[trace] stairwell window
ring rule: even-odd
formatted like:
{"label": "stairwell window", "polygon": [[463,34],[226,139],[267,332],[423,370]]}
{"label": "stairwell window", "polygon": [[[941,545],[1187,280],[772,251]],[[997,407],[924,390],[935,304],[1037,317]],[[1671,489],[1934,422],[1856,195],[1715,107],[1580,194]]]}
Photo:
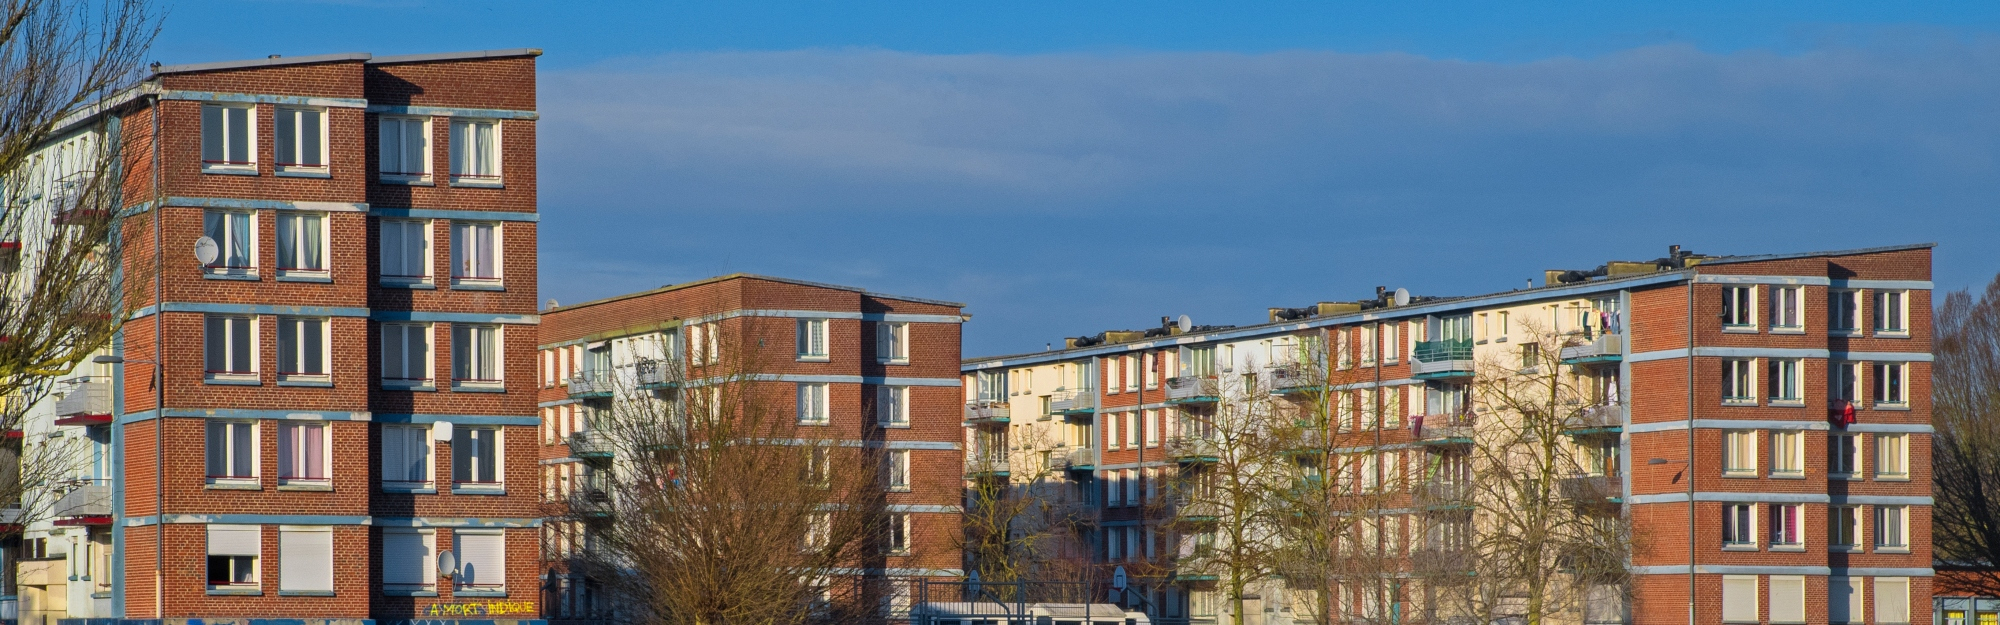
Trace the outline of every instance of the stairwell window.
{"label": "stairwell window", "polygon": [[1745,503],[1725,503],[1722,507],[1723,514],[1722,523],[1722,546],[1724,550],[1754,550],[1757,546],[1757,540],[1755,522],[1755,504]]}
{"label": "stairwell window", "polygon": [[201,144],[203,173],[214,173],[256,175],[254,107],[249,105],[223,105],[210,104],[202,106]]}
{"label": "stairwell window", "polygon": [[1805,322],[1803,313],[1804,299],[1804,289],[1794,286],[1779,286],[1771,288],[1770,324],[1772,333],[1799,333],[1804,331]]}
{"label": "stairwell window", "polygon": [[1757,328],[1757,286],[1741,286],[1739,287],[1723,287],[1722,292],[1723,298],[1721,315],[1724,332],[1755,332]]}
{"label": "stairwell window", "polygon": [[499,249],[503,234],[501,224],[492,222],[453,222],[451,232],[452,260],[452,287],[457,288],[498,288],[502,286],[502,264],[503,256]]}
{"label": "stairwell window", "polygon": [[1909,546],[1907,532],[1907,506],[1878,505],[1874,507],[1875,535],[1874,547],[1876,552],[1907,553]]}
{"label": "stairwell window", "polygon": [[798,319],[796,325],[796,348],[797,360],[802,361],[822,362],[829,360],[828,339],[828,319]]}
{"label": "stairwell window", "polygon": [[279,281],[326,281],[330,279],[326,255],[327,225],[326,215],[322,213],[287,211],[278,211],[276,223],[277,260],[276,275]]}
{"label": "stairwell window", "polygon": [[328,173],[326,110],[315,108],[277,107],[274,112],[275,174],[281,176],[300,176],[325,177]]}
{"label": "stairwell window", "polygon": [[829,407],[827,401],[828,385],[824,383],[798,383],[796,389],[797,420],[800,425],[826,425],[830,423]]}
{"label": "stairwell window", "polygon": [[258,488],[259,449],[257,437],[257,423],[253,421],[234,421],[212,420],[206,424],[206,472],[208,484],[218,486],[240,486],[252,488]]}
{"label": "stairwell window", "polygon": [[431,349],[432,329],[429,323],[381,323],[380,327],[381,343],[381,384],[384,389],[417,390],[430,390],[434,388],[433,383]]}
{"label": "stairwell window", "polygon": [[380,271],[379,282],[386,286],[418,286],[430,289],[432,256],[430,221],[417,219],[381,219],[379,223]]}
{"label": "stairwell window", "polygon": [[1860,527],[1859,509],[1854,506],[1830,506],[1829,511],[1829,549],[1835,551],[1846,551],[1858,549],[1859,545]]}
{"label": "stairwell window", "polygon": [[1836,401],[1834,408],[1838,409],[1842,407],[1840,402],[1846,402],[1858,406],[1862,396],[1860,367],[1859,363],[1835,361],[1830,365],[1831,375],[1831,386],[1830,393]]}
{"label": "stairwell window", "polygon": [[1804,405],[1800,375],[1803,366],[1801,360],[1768,358],[1769,403],[1773,405],[1783,405],[1800,406]]}
{"label": "stairwell window", "polygon": [[330,357],[328,347],[328,319],[316,317],[278,317],[278,381],[280,385],[309,385],[330,383]]}
{"label": "stairwell window", "polygon": [[910,386],[877,386],[877,410],[878,424],[884,427],[910,427]]}
{"label": "stairwell window", "polygon": [[1875,291],[1874,304],[1874,335],[1884,337],[1901,338],[1910,336],[1907,323],[1908,311],[1908,295],[1906,291],[1896,290]]}
{"label": "stairwell window", "polygon": [[501,138],[499,121],[494,120],[454,120],[451,124],[451,184],[455,186],[484,186],[497,187],[502,185],[499,142]]}
{"label": "stairwell window", "polygon": [[452,444],[453,488],[454,493],[475,492],[498,492],[502,490],[504,465],[500,453],[504,448],[501,429],[496,427],[460,427],[460,431],[455,433]]}
{"label": "stairwell window", "polygon": [[210,314],[206,316],[204,327],[205,378],[209,383],[254,385],[260,382],[257,370],[258,350],[255,316]]}
{"label": "stairwell window", "polygon": [[1901,433],[1881,433],[1873,435],[1876,448],[1876,462],[1875,479],[1889,481],[1909,480],[1908,453],[1908,435]]}
{"label": "stairwell window", "polygon": [[1801,531],[1803,522],[1801,506],[1793,504],[1772,504],[1768,506],[1771,512],[1770,547],[1772,551],[1803,551],[1804,545]]}
{"label": "stairwell window", "polygon": [[885,546],[888,553],[894,555],[906,555],[910,553],[912,542],[912,522],[911,515],[907,513],[893,513],[888,515],[887,532]]}
{"label": "stairwell window", "polygon": [[1873,408],[1899,410],[1908,408],[1907,387],[1907,364],[1899,362],[1878,362],[1873,365]]}
{"label": "stairwell window", "polygon": [[431,184],[431,174],[430,126],[428,117],[411,117],[381,116],[378,123],[379,137],[379,181],[385,183],[416,184]]}
{"label": "stairwell window", "polygon": [[212,277],[254,279],[257,275],[255,260],[257,256],[256,218],[251,211],[235,211],[211,210],[204,213],[204,235],[217,243],[218,253],[215,261],[204,266],[206,274]]}
{"label": "stairwell window", "polygon": [[500,326],[483,324],[452,324],[452,382],[454,391],[498,391],[504,388],[502,363],[503,341]]}
{"label": "stairwell window", "polygon": [[1757,432],[1753,430],[1731,430],[1723,432],[1724,440],[1723,476],[1728,477],[1755,477],[1757,473],[1757,451],[1756,446]]}
{"label": "stairwell window", "polygon": [[1860,333],[1862,308],[1861,303],[1862,292],[1858,290],[1836,289],[1829,291],[1829,333],[1836,335],[1856,335]]}
{"label": "stairwell window", "polygon": [[281,489],[288,487],[330,487],[328,460],[330,453],[330,439],[326,422],[310,423],[281,423],[278,428],[279,438],[279,485]]}
{"label": "stairwell window", "polygon": [[896,492],[907,492],[911,490],[910,478],[911,472],[911,450],[890,450],[887,455],[888,473],[887,486],[889,490]]}
{"label": "stairwell window", "polygon": [[910,359],[909,348],[909,334],[910,328],[908,323],[894,323],[887,322],[877,324],[877,361],[886,364],[908,364]]}
{"label": "stairwell window", "polygon": [[431,428],[425,425],[392,425],[386,424],[381,427],[381,479],[385,490],[400,491],[428,488],[433,480],[433,468],[432,453],[433,444]]}
{"label": "stairwell window", "polygon": [[1722,400],[1725,405],[1756,405],[1757,401],[1756,393],[1755,359],[1725,359],[1721,361],[1722,371]]}
{"label": "stairwell window", "polygon": [[220,525],[212,524],[207,526],[207,586],[209,594],[260,594],[259,567],[262,527],[255,525]]}

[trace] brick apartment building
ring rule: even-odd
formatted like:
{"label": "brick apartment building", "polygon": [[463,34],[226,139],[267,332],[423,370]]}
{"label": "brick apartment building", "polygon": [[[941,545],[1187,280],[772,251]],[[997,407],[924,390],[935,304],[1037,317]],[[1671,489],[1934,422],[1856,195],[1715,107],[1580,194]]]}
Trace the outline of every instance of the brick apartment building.
{"label": "brick apartment building", "polygon": [[[748,393],[785,399],[784,418],[797,417],[800,437],[832,439],[879,447],[891,468],[887,471],[888,555],[861,572],[904,589],[907,577],[958,577],[961,436],[958,367],[963,304],[873,293],[856,288],[753,275],[736,274],[544,310],[541,317],[540,460],[549,501],[591,505],[614,493],[601,493],[603,472],[615,466],[614,448],[592,426],[594,413],[610,409],[614,397],[627,392],[675,403],[710,371],[719,350],[740,349],[750,371],[735,372],[769,393]],[[593,544],[591,521],[551,519],[544,527],[551,589],[546,611],[551,619],[602,617],[605,605],[593,595],[591,575],[577,558]],[[902,607],[890,592],[891,611]]]}
{"label": "brick apartment building", "polygon": [[[70,379],[64,396],[34,408],[26,437],[88,441],[85,498],[56,507],[58,517],[32,525],[15,557],[23,620],[82,619],[168,623],[221,618],[315,622],[467,618],[536,621],[540,607],[535,379],[537,202],[535,49],[398,56],[344,54],[154,67],[142,81],[68,121],[52,147],[86,137],[119,149],[126,210],[122,230],[134,310],[113,347]],[[197,240],[213,241],[213,261],[198,260]],[[447,550],[457,571],[436,569]]]}
{"label": "brick apartment building", "polygon": [[[1155,481],[1202,470],[1200,416],[1215,409],[1217,379],[1255,375],[1274,396],[1323,391],[1332,403],[1333,453],[1360,448],[1381,463],[1372,472],[1350,457],[1348,479],[1408,485],[1379,508],[1382,545],[1396,545],[1407,567],[1384,601],[1369,599],[1365,588],[1336,587],[1336,619],[1368,621],[1453,621],[1412,578],[1453,563],[1478,523],[1446,499],[1466,489],[1473,422],[1467,416],[1476,362],[1556,362],[1591,389],[1583,424],[1565,434],[1594,461],[1564,480],[1563,494],[1608,515],[1627,515],[1644,546],[1631,556],[1629,593],[1592,589],[1579,612],[1562,621],[1595,624],[1840,623],[1888,625],[1930,621],[1930,477],[1931,245],[1911,245],[1835,252],[1715,257],[1681,252],[1650,262],[1612,262],[1593,270],[1549,272],[1547,285],[1477,296],[1399,298],[1384,292],[1371,299],[1272,310],[1269,324],[1108,332],[1067,342],[1062,349],[965,360],[967,478],[1024,481],[1093,512],[1076,546],[1102,569],[1118,564],[1137,572],[1123,603],[1162,621],[1216,622],[1230,617],[1212,578],[1175,571],[1188,540],[1151,501]],[[1269,589],[1244,608],[1250,621],[1276,625],[1309,618]],[[1547,330],[1565,338],[1561,354],[1524,353],[1534,333]],[[1322,346],[1328,362],[1314,369],[1289,359],[1305,345]]]}

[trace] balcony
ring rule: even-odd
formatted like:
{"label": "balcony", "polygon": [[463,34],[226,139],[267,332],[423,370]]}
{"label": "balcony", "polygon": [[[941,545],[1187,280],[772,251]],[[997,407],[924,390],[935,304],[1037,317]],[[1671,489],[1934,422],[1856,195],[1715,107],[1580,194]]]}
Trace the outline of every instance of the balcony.
{"label": "balcony", "polygon": [[1184,503],[1178,506],[1175,515],[1176,519],[1182,522],[1195,524],[1212,523],[1220,519],[1222,507],[1217,502],[1207,501],[1196,501]]}
{"label": "balcony", "polygon": [[1413,569],[1420,575],[1462,574],[1472,570],[1473,560],[1472,554],[1469,550],[1437,547],[1424,547],[1412,551],[1410,559]]}
{"label": "balcony", "polygon": [[1624,405],[1620,403],[1610,403],[1583,407],[1576,412],[1573,421],[1565,426],[1565,432],[1571,436],[1581,436],[1597,434],[1615,434],[1621,432],[1624,419]]}
{"label": "balcony", "polygon": [[593,518],[602,518],[611,516],[613,509],[612,499],[608,491],[601,488],[587,487],[577,491],[572,497],[569,503],[571,512],[579,516]]}
{"label": "balcony", "polygon": [[1413,438],[1419,445],[1472,445],[1474,420],[1472,414],[1419,415],[1411,418],[1413,434]]}
{"label": "balcony", "polygon": [[63,526],[106,525],[111,524],[112,508],[111,488],[108,480],[80,480],[73,489],[58,499],[51,509],[51,516],[55,518],[55,524]]}
{"label": "balcony", "polygon": [[76,382],[73,388],[57,402],[55,425],[80,426],[108,424],[112,422],[112,408],[111,385],[108,381],[84,378]]}
{"label": "balcony", "polygon": [[581,399],[588,398],[607,398],[613,396],[614,384],[612,376],[599,372],[585,372],[571,376],[568,387],[568,397]]}
{"label": "balcony", "polygon": [[608,437],[601,432],[592,429],[573,433],[568,438],[568,445],[572,456],[579,458],[610,458],[614,456],[614,448]]}
{"label": "balcony", "polygon": [[677,388],[680,382],[672,374],[674,361],[646,359],[639,361],[635,364],[637,385],[640,390],[661,390]]}
{"label": "balcony", "polygon": [[1416,344],[1411,363],[1412,377],[1420,379],[1434,379],[1468,377],[1472,375],[1474,367],[1472,342],[1468,340],[1443,340],[1439,341],[1421,341]]}
{"label": "balcony", "polygon": [[1607,334],[1601,334],[1584,344],[1562,347],[1560,354],[1561,363],[1570,365],[1616,363],[1622,361],[1624,349],[1624,342],[1622,334]]}
{"label": "balcony", "polygon": [[965,475],[974,478],[1004,478],[1010,475],[1008,460],[1004,457],[984,457],[976,456],[967,456],[965,463]]}
{"label": "balcony", "polygon": [[1286,395],[1300,393],[1315,393],[1325,389],[1325,380],[1317,379],[1312,368],[1302,364],[1286,364],[1272,367],[1261,373],[1262,381],[1273,395]]}
{"label": "balcony", "polygon": [[965,404],[964,419],[967,424],[1005,424],[1010,422],[1010,411],[1009,402],[1002,400],[979,400]]}
{"label": "balcony", "polygon": [[1285,442],[1285,449],[1280,453],[1301,460],[1305,460],[1319,457],[1329,453],[1330,448],[1326,430],[1320,427],[1302,427],[1291,433]]}
{"label": "balcony", "polygon": [[1066,449],[1061,448],[1051,451],[1047,457],[1047,463],[1046,468],[1051,471],[1087,471],[1094,468],[1094,457],[1093,450],[1087,447]]}
{"label": "balcony", "polygon": [[1414,484],[1412,498],[1415,505],[1420,508],[1436,510],[1441,509],[1469,509],[1472,505],[1473,490],[1470,483],[1465,481],[1426,481]]}
{"label": "balcony", "polygon": [[1562,497],[1579,503],[1588,504],[1615,503],[1622,501],[1622,480],[1615,476],[1595,475],[1597,476],[1577,476],[1562,478],[1558,483],[1558,491]]}
{"label": "balcony", "polygon": [[1093,389],[1057,390],[1052,394],[1050,408],[1051,412],[1069,417],[1089,416],[1095,414],[1094,395]]}
{"label": "balcony", "polygon": [[1166,379],[1166,397],[1169,404],[1214,403],[1219,401],[1219,390],[1216,376],[1179,376]]}
{"label": "balcony", "polygon": [[1169,439],[1167,452],[1169,457],[1176,462],[1184,464],[1211,464],[1219,461],[1220,450],[1217,442],[1209,438],[1197,437],[1175,437]]}

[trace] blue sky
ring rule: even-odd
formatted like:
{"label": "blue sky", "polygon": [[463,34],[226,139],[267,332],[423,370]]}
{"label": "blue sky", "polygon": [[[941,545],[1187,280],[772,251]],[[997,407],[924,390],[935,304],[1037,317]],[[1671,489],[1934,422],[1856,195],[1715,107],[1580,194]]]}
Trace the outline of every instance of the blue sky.
{"label": "blue sky", "polygon": [[353,0],[341,2],[218,1],[174,4],[154,58],[171,63],[352,51],[384,54],[485,48],[541,47],[542,296],[572,302],[734,271],[769,273],[968,303],[967,355],[1036,351],[1067,336],[1152,325],[1163,315],[1189,314],[1201,323],[1257,323],[1264,308],[1367,297],[1378,284],[1436,296],[1513,289],[1548,268],[1590,268],[1608,259],[1654,259],[1675,242],[1702,253],[1743,254],[1938,241],[1936,280],[1942,290],[1985,284],[2000,266],[2000,4],[1815,2],[1537,3],[1509,2],[1003,2],[569,3]]}

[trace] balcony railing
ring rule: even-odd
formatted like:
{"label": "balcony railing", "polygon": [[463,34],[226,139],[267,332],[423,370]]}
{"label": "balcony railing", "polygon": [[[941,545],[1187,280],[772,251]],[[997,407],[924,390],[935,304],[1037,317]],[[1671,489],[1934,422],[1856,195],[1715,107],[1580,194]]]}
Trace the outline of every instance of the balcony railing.
{"label": "balcony railing", "polygon": [[1312,368],[1302,364],[1286,364],[1275,366],[1265,370],[1261,375],[1264,384],[1272,394],[1285,394],[1311,392],[1323,389],[1325,381],[1316,379]]}
{"label": "balcony railing", "polygon": [[1094,468],[1096,460],[1095,450],[1090,447],[1079,447],[1068,450],[1068,470],[1086,471]]}
{"label": "balcony railing", "polygon": [[1411,552],[1411,560],[1412,568],[1421,575],[1454,574],[1471,570],[1473,561],[1471,552],[1463,549],[1432,547],[1422,547]]}
{"label": "balcony railing", "polygon": [[568,395],[572,398],[597,398],[610,397],[614,390],[613,377],[600,372],[587,372],[576,374],[570,378],[568,391]]}
{"label": "balcony railing", "polygon": [[1419,415],[1411,417],[1411,424],[1413,439],[1422,444],[1468,444],[1472,443],[1474,420],[1473,415],[1465,413],[1450,414]]}
{"label": "balcony railing", "polygon": [[75,382],[74,387],[56,403],[57,416],[56,425],[96,425],[110,423],[112,418],[112,401],[111,386],[108,381],[85,378]]}
{"label": "balcony railing", "polygon": [[1414,350],[1411,366],[1412,377],[1428,379],[1471,376],[1474,367],[1472,342],[1467,340],[1418,341]]}
{"label": "balcony railing", "polygon": [[1623,483],[1613,476],[1597,475],[1595,476],[1575,476],[1563,478],[1558,482],[1558,490],[1562,497],[1581,503],[1590,503],[1615,502],[1621,499]]}
{"label": "balcony railing", "polygon": [[1166,379],[1166,396],[1168,403],[1209,403],[1219,401],[1219,390],[1216,376],[1179,376]]}
{"label": "balcony railing", "polygon": [[112,512],[111,487],[108,480],[81,480],[75,487],[57,500],[51,510],[51,516],[56,517],[56,525],[95,525],[110,524]]}
{"label": "balcony railing", "polygon": [[1624,343],[1622,334],[1605,333],[1598,335],[1587,343],[1563,347],[1559,356],[1563,364],[1617,363],[1623,359]]}
{"label": "balcony railing", "polygon": [[1574,419],[1565,429],[1572,435],[1595,433],[1616,433],[1622,429],[1624,418],[1624,405],[1620,403],[1609,403],[1582,407],[1576,412]]}
{"label": "balcony railing", "polygon": [[1010,419],[1010,407],[1008,402],[1003,400],[979,400],[965,404],[964,419],[967,423],[977,424],[998,423],[1008,423]]}
{"label": "balcony railing", "polygon": [[1093,414],[1095,410],[1093,389],[1081,389],[1067,390],[1059,389],[1052,394],[1050,408],[1051,412],[1067,416],[1080,416]]}
{"label": "balcony railing", "polygon": [[1168,456],[1177,462],[1184,463],[1212,463],[1219,461],[1220,449],[1218,443],[1213,439],[1202,437],[1174,437],[1168,440]]}
{"label": "balcony railing", "polygon": [[1215,521],[1220,518],[1222,507],[1219,503],[1212,501],[1193,501],[1180,504],[1176,510],[1176,518],[1181,521],[1193,523],[1206,523]]}
{"label": "balcony railing", "polygon": [[613,510],[613,503],[609,492],[601,488],[588,487],[577,490],[572,496],[569,502],[570,510],[577,515],[588,517],[604,517],[609,516]]}
{"label": "balcony railing", "polygon": [[643,390],[651,390],[678,387],[678,382],[672,374],[674,362],[665,360],[645,359],[635,363],[637,383],[638,387]]}
{"label": "balcony railing", "polygon": [[1414,504],[1421,508],[1458,508],[1471,507],[1473,492],[1470,482],[1461,480],[1449,481],[1434,480],[1415,483],[1412,494]]}
{"label": "balcony railing", "polygon": [[1003,457],[971,455],[966,457],[965,464],[965,475],[975,477],[1005,477],[1010,475],[1008,458]]}
{"label": "balcony railing", "polygon": [[614,454],[614,448],[607,436],[600,432],[592,429],[573,433],[568,438],[568,446],[573,456],[580,458],[611,458]]}

